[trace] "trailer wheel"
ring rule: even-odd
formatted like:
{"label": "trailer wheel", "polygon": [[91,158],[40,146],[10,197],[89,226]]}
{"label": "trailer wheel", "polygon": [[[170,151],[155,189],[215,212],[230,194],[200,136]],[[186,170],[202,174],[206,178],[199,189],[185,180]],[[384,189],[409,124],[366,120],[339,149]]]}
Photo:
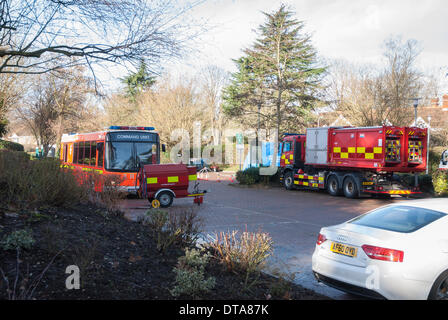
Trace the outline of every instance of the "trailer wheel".
{"label": "trailer wheel", "polygon": [[173,201],[173,197],[172,193],[167,191],[162,191],[157,197],[157,199],[160,203],[160,207],[165,208],[170,207]]}
{"label": "trailer wheel", "polygon": [[329,194],[333,196],[337,196],[341,195],[341,192],[338,179],[337,178],[335,175],[331,175],[328,179],[327,184],[327,189]]}
{"label": "trailer wheel", "polygon": [[345,197],[354,199],[358,197],[358,188],[355,180],[351,177],[350,176],[345,179],[344,180],[343,189]]}
{"label": "trailer wheel", "polygon": [[294,186],[294,177],[293,172],[289,170],[285,173],[283,181],[284,185],[287,190],[292,190]]}

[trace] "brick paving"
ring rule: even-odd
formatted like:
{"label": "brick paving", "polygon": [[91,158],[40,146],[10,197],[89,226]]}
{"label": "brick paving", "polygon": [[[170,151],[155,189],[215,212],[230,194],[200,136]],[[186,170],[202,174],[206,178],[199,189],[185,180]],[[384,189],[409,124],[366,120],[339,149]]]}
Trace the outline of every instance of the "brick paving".
{"label": "brick paving", "polygon": [[[192,199],[175,199],[171,210],[196,207],[199,213],[204,219],[204,236],[211,235],[218,231],[240,230],[259,231],[268,232],[274,240],[275,247],[274,256],[271,260],[271,267],[278,267],[287,272],[296,273],[295,281],[301,285],[336,299],[353,299],[354,297],[330,288],[316,282],[311,272],[311,256],[314,250],[317,235],[321,227],[342,223],[367,211],[394,201],[407,201],[405,200],[385,200],[366,198],[353,200],[342,197],[332,197],[323,192],[293,190],[289,191],[279,187],[266,187],[262,186],[250,187],[240,186],[232,182],[232,174],[223,174],[209,173],[207,180],[200,181],[201,187],[209,191],[205,198],[204,203],[199,207],[193,203]],[[149,209],[149,204],[148,200],[134,199],[126,199],[122,205],[128,218],[134,220]]]}

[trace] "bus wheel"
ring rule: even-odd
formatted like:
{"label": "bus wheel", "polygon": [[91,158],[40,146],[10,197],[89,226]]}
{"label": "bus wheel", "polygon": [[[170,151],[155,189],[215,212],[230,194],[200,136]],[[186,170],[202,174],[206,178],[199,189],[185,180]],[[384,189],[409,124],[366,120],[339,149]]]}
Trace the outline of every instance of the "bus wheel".
{"label": "bus wheel", "polygon": [[157,196],[157,200],[160,202],[160,206],[163,208],[166,208],[172,205],[173,199],[174,198],[171,192],[167,191],[163,191]]}
{"label": "bus wheel", "polygon": [[345,197],[354,199],[358,197],[358,189],[357,185],[355,181],[352,177],[349,176],[344,180],[343,189]]}
{"label": "bus wheel", "polygon": [[292,171],[287,171],[284,176],[284,180],[283,178],[284,183],[284,187],[288,190],[292,190],[294,186],[294,176]]}
{"label": "bus wheel", "polygon": [[335,175],[331,175],[328,179],[327,186],[327,190],[329,194],[333,196],[337,196],[341,195],[341,192],[338,179],[337,178]]}

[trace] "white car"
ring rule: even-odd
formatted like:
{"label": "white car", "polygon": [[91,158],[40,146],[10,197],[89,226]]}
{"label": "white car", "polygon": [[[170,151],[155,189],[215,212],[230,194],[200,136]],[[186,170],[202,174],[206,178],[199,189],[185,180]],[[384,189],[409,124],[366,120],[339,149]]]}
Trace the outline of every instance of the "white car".
{"label": "white car", "polygon": [[389,299],[448,299],[448,199],[428,199],[420,200],[403,201],[378,208],[342,224],[321,229],[312,259],[312,269],[317,280],[337,289],[354,294],[372,298]]}

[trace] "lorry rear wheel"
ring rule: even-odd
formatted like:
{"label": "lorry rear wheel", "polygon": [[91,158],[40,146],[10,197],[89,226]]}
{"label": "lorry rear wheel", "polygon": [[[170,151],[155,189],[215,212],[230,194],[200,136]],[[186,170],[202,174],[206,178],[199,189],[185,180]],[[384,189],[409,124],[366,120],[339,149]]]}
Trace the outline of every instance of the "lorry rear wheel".
{"label": "lorry rear wheel", "polygon": [[357,185],[355,181],[352,177],[348,176],[344,181],[343,189],[345,197],[354,199],[358,197],[358,189]]}
{"label": "lorry rear wheel", "polygon": [[284,185],[287,190],[292,190],[294,186],[294,179],[293,172],[291,171],[287,171],[284,176],[283,183],[284,181]]}
{"label": "lorry rear wheel", "polygon": [[339,183],[337,177],[334,175],[333,175],[328,178],[327,187],[328,193],[333,196],[337,196],[341,195],[341,193]]}
{"label": "lorry rear wheel", "polygon": [[163,192],[162,192],[157,196],[157,200],[160,202],[160,206],[163,208],[167,208],[167,207],[171,206],[174,197],[173,196],[171,192],[165,191]]}

